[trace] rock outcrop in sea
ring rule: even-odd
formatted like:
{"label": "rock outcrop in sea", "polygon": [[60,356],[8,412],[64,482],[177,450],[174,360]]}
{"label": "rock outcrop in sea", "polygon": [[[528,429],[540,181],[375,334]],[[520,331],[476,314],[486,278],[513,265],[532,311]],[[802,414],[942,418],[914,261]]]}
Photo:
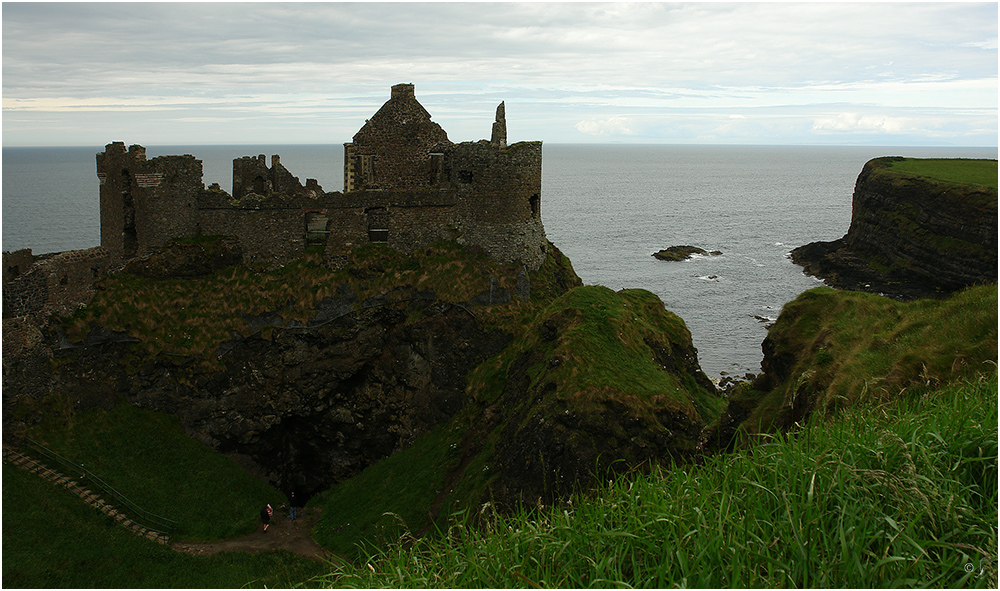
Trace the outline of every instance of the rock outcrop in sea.
{"label": "rock outcrop in sea", "polygon": [[690,259],[693,255],[706,256],[718,256],[723,253],[717,250],[709,252],[702,248],[693,246],[671,246],[652,254],[653,257],[664,261],[680,261]]}

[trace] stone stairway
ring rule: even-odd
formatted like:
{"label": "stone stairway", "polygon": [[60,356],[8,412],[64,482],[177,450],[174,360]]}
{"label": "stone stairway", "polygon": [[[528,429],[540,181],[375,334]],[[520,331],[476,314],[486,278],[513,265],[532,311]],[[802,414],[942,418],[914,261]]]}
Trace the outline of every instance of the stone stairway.
{"label": "stone stairway", "polygon": [[121,513],[113,506],[105,502],[99,495],[80,485],[77,481],[49,468],[39,461],[24,455],[5,445],[3,449],[3,461],[29,471],[57,485],[63,486],[89,504],[114,520],[127,529],[136,534],[161,544],[165,545],[169,544],[169,535],[153,531],[133,521]]}

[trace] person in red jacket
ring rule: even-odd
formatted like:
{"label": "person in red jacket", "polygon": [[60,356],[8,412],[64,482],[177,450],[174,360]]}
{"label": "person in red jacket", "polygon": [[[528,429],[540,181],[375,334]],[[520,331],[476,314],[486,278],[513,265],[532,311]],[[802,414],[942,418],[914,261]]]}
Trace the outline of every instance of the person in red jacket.
{"label": "person in red jacket", "polygon": [[260,511],[260,517],[263,524],[263,532],[266,533],[268,527],[270,522],[271,515],[273,514],[273,509],[269,503]]}

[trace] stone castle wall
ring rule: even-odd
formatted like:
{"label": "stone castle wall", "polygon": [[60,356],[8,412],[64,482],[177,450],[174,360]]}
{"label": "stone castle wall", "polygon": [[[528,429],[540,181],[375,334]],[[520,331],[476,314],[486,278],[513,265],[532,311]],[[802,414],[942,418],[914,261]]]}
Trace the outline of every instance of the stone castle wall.
{"label": "stone castle wall", "polygon": [[244,256],[244,263],[259,268],[274,269],[302,256],[305,251],[305,222],[302,206],[275,200],[242,202],[239,206],[217,207],[207,207],[209,200],[203,198],[200,202],[198,232],[203,235],[221,235],[238,237]]}
{"label": "stone castle wall", "polygon": [[454,143],[416,100],[411,83],[393,86],[391,97],[345,147],[345,192],[325,193],[313,178],[304,186],[273,155],[271,168],[262,156],[235,159],[232,196],[214,185],[206,190],[202,178],[202,162],[191,155],[148,158],[144,147],[114,141],[95,157],[100,188],[101,247],[34,258],[30,252],[4,253],[4,316],[43,313],[63,313],[88,300],[96,280],[121,269],[127,261],[153,254],[173,239],[203,235],[236,236],[246,264],[270,270],[301,257],[309,246],[322,247],[327,261],[343,261],[350,250],[375,242],[406,252],[446,239],[482,249],[502,263],[520,262],[534,271],[546,257],[547,242],[540,216],[541,142],[506,143],[505,108],[498,107],[490,141]]}
{"label": "stone castle wall", "polygon": [[88,303],[93,296],[95,282],[107,276],[113,268],[111,258],[102,246],[89,249],[42,255],[34,259],[26,271],[8,275],[7,268],[19,267],[31,255],[30,250],[4,254],[3,317],[32,317],[43,318],[53,314],[64,316],[71,315],[79,306]]}
{"label": "stone castle wall", "polygon": [[251,194],[262,196],[277,194],[292,196],[306,195],[312,197],[322,194],[322,190],[315,179],[308,179],[304,187],[291,172],[281,164],[279,155],[272,155],[272,167],[267,167],[264,155],[262,154],[255,158],[248,156],[233,160],[233,198],[238,201]]}

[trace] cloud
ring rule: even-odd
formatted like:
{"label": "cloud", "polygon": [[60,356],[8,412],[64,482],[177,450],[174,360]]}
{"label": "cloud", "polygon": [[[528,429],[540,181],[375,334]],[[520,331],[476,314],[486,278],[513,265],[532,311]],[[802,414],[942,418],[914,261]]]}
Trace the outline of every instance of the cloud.
{"label": "cloud", "polygon": [[636,132],[632,130],[633,122],[630,118],[626,117],[616,116],[601,120],[594,119],[581,121],[576,124],[575,128],[582,133],[589,135],[597,135],[601,136],[608,135],[635,135]]}
{"label": "cloud", "polygon": [[841,113],[831,116],[820,117],[814,120],[812,130],[822,132],[875,132],[897,134],[918,129],[913,119],[902,117],[897,117],[882,115],[865,115],[857,113]]}
{"label": "cloud", "polygon": [[[221,122],[210,135],[213,142],[248,133],[245,129],[226,130],[222,121],[239,121],[249,110],[278,135],[290,116],[351,129],[385,102],[392,83],[415,82],[418,98],[453,138],[483,138],[481,118],[504,99],[510,125],[525,128],[525,137],[559,142],[620,136],[631,141],[677,141],[671,130],[701,128],[702,117],[764,108],[784,110],[805,123],[780,127],[797,135],[769,140],[799,143],[852,133],[901,133],[926,134],[937,127],[908,119],[907,110],[920,109],[953,133],[990,137],[997,106],[997,3],[915,3],[902,10],[894,3],[341,3],[60,3],[4,3],[2,28],[4,143],[59,142],[66,134],[51,121],[68,122],[73,115],[129,116],[128,124],[174,136],[173,121],[209,117]],[[714,123],[715,141],[752,141],[746,134],[765,132],[770,118]],[[287,142],[324,142],[330,136],[320,125],[300,125]],[[803,113],[802,107],[836,104],[843,107]],[[94,142],[103,142],[102,129],[94,129]],[[70,124],[81,130],[86,120]]]}

